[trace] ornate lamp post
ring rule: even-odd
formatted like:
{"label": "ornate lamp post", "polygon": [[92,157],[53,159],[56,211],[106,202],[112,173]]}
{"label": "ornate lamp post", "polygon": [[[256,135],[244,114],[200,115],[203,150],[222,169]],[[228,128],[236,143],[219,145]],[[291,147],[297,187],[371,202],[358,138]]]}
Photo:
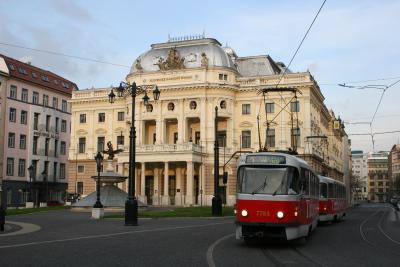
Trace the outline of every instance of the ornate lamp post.
{"label": "ornate lamp post", "polygon": [[221,198],[219,194],[219,154],[218,133],[218,107],[215,107],[215,120],[214,122],[215,126],[214,131],[215,129],[215,133],[214,154],[214,196],[212,199],[212,215],[215,216],[221,216],[222,214],[222,202]]}
{"label": "ornate lamp post", "polygon": [[103,206],[100,200],[100,177],[101,165],[103,158],[103,157],[99,151],[95,157],[97,169],[97,175],[96,192],[96,201],[93,207],[94,208],[103,208]]}
{"label": "ornate lamp post", "polygon": [[[137,200],[135,196],[135,160],[136,146],[135,142],[136,138],[135,119],[134,117],[135,113],[135,102],[136,96],[144,93],[143,100],[145,106],[149,105],[149,97],[147,94],[147,90],[152,87],[153,96],[155,101],[159,100],[160,91],[156,85],[152,86],[137,86],[135,82],[131,84],[123,82],[121,82],[118,88],[115,88],[117,92],[117,97],[123,97],[129,95],[132,97],[131,117],[130,138],[129,161],[128,191],[128,197],[125,203],[125,226],[133,226],[137,225],[138,213],[138,204]],[[109,95],[109,102],[114,103],[116,95],[114,92],[114,88],[113,87]]]}

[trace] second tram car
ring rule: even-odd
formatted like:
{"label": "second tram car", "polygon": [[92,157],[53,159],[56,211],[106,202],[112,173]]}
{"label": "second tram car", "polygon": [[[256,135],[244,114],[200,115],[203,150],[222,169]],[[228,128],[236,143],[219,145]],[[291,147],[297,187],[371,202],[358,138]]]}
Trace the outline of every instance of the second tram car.
{"label": "second tram car", "polygon": [[319,212],[319,222],[330,222],[339,220],[346,215],[347,202],[346,201],[346,189],[344,183],[325,176],[319,176],[320,184],[320,189]]}
{"label": "second tram car", "polygon": [[237,179],[237,198],[235,207],[236,219],[236,238],[247,241],[254,238],[273,237],[281,237],[290,240],[308,236],[317,227],[318,217],[318,213],[319,181],[318,177],[304,160],[291,155],[281,153],[269,152],[259,152],[240,156],[238,164]]}

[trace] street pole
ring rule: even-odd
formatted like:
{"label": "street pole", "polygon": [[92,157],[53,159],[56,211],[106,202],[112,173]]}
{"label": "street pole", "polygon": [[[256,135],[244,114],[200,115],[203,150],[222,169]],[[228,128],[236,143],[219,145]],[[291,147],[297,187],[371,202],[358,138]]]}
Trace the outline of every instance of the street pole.
{"label": "street pole", "polygon": [[97,175],[96,192],[96,202],[93,207],[94,208],[103,208],[103,206],[100,200],[100,182],[101,184],[100,176],[101,166],[101,162],[103,159],[103,157],[100,152],[98,152],[95,158],[97,167]]}
{"label": "street pole", "polygon": [[128,197],[125,204],[125,226],[136,226],[138,223],[138,203],[134,193],[135,187],[135,173],[136,163],[135,158],[136,146],[135,142],[136,138],[135,119],[135,102],[136,92],[132,92],[131,96],[132,96],[131,116],[130,139],[129,163],[129,167],[128,190]]}
{"label": "street pole", "polygon": [[215,110],[215,123],[214,121],[215,127],[214,125],[215,130],[215,134],[214,155],[214,196],[212,199],[212,215],[215,216],[221,216],[222,214],[222,203],[221,199],[219,195],[219,187],[218,189],[219,181],[219,154],[218,133],[218,108],[216,105]]}

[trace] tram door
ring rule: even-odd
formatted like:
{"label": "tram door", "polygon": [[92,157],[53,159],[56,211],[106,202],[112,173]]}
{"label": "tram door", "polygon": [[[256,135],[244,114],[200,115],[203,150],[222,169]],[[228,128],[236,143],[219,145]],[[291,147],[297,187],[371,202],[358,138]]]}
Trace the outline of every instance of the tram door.
{"label": "tram door", "polygon": [[147,199],[147,203],[148,205],[152,205],[153,203],[154,185],[154,177],[152,176],[145,176],[145,194]]}
{"label": "tram door", "polygon": [[198,203],[199,189],[199,177],[200,176],[196,175],[194,177],[194,187],[195,203],[196,205],[200,203]]}
{"label": "tram door", "polygon": [[176,177],[174,176],[169,176],[168,185],[169,190],[168,194],[170,199],[170,205],[175,205],[176,186]]}

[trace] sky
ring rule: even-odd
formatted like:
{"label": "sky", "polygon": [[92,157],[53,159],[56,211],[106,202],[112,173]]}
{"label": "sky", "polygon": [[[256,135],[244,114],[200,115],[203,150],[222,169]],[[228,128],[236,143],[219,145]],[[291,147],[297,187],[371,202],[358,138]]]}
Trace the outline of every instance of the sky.
{"label": "sky", "polygon": [[[189,1],[123,1],[87,0],[83,1],[61,0],[0,0],[0,44],[0,53],[25,61],[30,61],[34,65],[54,72],[76,83],[80,89],[116,85],[125,78],[136,57],[150,49],[150,44],[168,41],[168,34],[172,37],[205,33],[206,37],[212,37],[233,48],[239,56],[263,55],[268,54],[275,60],[288,64],[291,58],[323,1],[318,0],[300,1],[219,1],[215,0]],[[400,1],[375,0],[328,0],[290,67],[293,72],[310,71],[318,83],[325,98],[325,105],[345,122],[346,130],[352,142],[352,149],[368,151],[390,150],[393,144],[400,142],[400,132],[374,136],[374,147],[369,136],[353,135],[361,133],[400,131],[400,83],[386,90],[372,124],[350,124],[358,122],[371,122],[383,91],[375,89],[360,89],[341,87],[338,83],[356,86],[389,85],[398,80],[394,79],[381,80],[377,79],[400,77],[400,37],[398,33]],[[110,65],[57,56],[8,46],[4,43],[67,54],[117,64]],[[366,80],[374,81],[351,83]]]}

